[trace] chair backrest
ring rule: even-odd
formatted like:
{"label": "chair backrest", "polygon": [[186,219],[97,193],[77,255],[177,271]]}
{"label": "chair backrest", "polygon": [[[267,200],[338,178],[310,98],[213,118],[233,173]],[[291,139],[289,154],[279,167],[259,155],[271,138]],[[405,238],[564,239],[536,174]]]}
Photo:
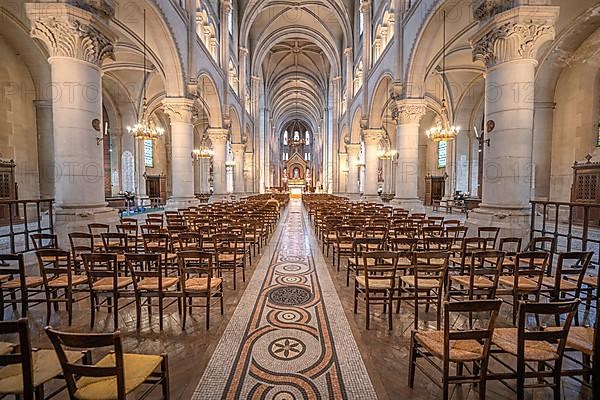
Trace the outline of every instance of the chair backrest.
{"label": "chair backrest", "polygon": [[[458,302],[444,302],[444,357],[443,362],[447,368],[450,361],[449,355],[451,346],[456,346],[456,343],[462,341],[476,341],[482,343],[482,363],[483,375],[487,369],[489,352],[498,314],[502,303],[502,299],[490,299],[486,300],[462,300]],[[459,330],[451,330],[451,323],[456,320],[454,314],[467,315],[472,315],[472,313],[478,313],[478,327],[471,326],[467,329]]]}
{"label": "chair backrest", "polygon": [[425,251],[436,251],[442,250],[449,251],[454,241],[454,238],[442,237],[431,237],[423,239]]}
{"label": "chair backrest", "polygon": [[572,294],[577,300],[580,295],[582,284],[589,266],[590,266],[593,252],[564,252],[559,253],[554,280],[553,290],[551,292],[552,301],[559,301],[561,297],[561,284],[565,279],[570,278],[576,282],[576,288]]}
{"label": "chair backrest", "polygon": [[409,251],[411,252],[416,250],[418,243],[419,239],[415,238],[408,238],[401,237],[397,238],[388,238],[388,242],[389,246],[392,251]]}
{"label": "chair backrest", "polygon": [[88,252],[93,252],[93,245],[94,237],[92,234],[83,232],[73,232],[69,233],[69,239],[71,251],[73,259],[77,258],[81,253]]}
{"label": "chair backrest", "polygon": [[445,227],[454,227],[461,226],[461,222],[458,220],[444,220],[441,224]]}
{"label": "chair backrest", "polygon": [[165,233],[148,233],[142,235],[142,238],[144,246],[144,251],[152,253],[162,253],[166,254],[169,250],[169,235]]}
{"label": "chair backrest", "polygon": [[498,236],[499,236],[500,228],[496,227],[490,227],[478,227],[478,237],[482,237],[486,238],[488,242],[487,247],[487,248],[492,249],[496,248],[496,244]]}
{"label": "chair backrest", "polygon": [[[542,303],[521,301],[518,306],[517,335],[517,359],[520,364],[525,363],[525,348],[526,342],[544,341],[551,343],[556,343],[556,354],[558,358],[559,367],[562,360],[567,338],[573,318],[576,312],[579,304],[579,300],[572,300],[574,301]],[[530,326],[531,315],[535,315],[534,320],[538,320],[545,325],[554,320],[557,325],[549,329],[545,326]]]}
{"label": "chair backrest", "polygon": [[138,220],[134,218],[121,218],[121,224],[124,225],[138,225]]}
{"label": "chair backrest", "polygon": [[126,233],[108,232],[106,233],[101,233],[101,235],[105,251],[108,253],[116,253],[123,254],[127,252],[130,252],[129,237]]}
{"label": "chair backrest", "polygon": [[36,251],[36,254],[41,275],[47,288],[49,280],[55,277],[62,276],[67,276],[67,287],[72,288],[72,281],[73,269],[71,261],[71,256],[69,252],[57,249],[41,249]]}
{"label": "chair backrest", "polygon": [[384,284],[392,290],[394,289],[396,281],[396,277],[399,254],[398,252],[383,251],[376,251],[372,252],[362,252],[363,265],[363,271],[365,278],[365,288],[367,292],[372,288],[381,287],[380,283]]}
{"label": "chair backrest", "polygon": [[116,291],[118,287],[118,283],[119,271],[117,263],[117,255],[109,253],[85,253],[81,255],[83,260],[90,287],[98,280],[104,278],[111,278],[113,281],[113,289]]}
{"label": "chair backrest", "polygon": [[[46,327],[45,330],[56,351],[59,360],[66,380],[70,398],[76,398],[75,394],[78,390],[76,378],[89,377],[93,378],[112,377],[116,377],[117,389],[117,400],[126,400],[125,378],[124,373],[123,350],[120,332],[108,333],[72,333],[62,332],[55,330],[51,327]],[[114,356],[114,365],[110,365],[97,366],[80,364],[69,362],[66,353],[67,350],[87,350],[100,348],[104,347],[112,347]]]}
{"label": "chair backrest", "polygon": [[179,234],[178,233],[179,250],[197,250],[201,249],[202,245],[202,237],[199,233],[195,232],[184,232]]}
{"label": "chair backrest", "polygon": [[434,225],[432,226],[425,226],[421,228],[422,239],[423,238],[425,238],[442,237],[444,231],[442,226]]}
{"label": "chair backrest", "polygon": [[546,272],[549,277],[552,273],[553,259],[554,254],[556,251],[556,237],[552,236],[540,236],[532,239],[527,245],[525,249],[527,251],[544,251],[549,253],[549,258],[548,267]]}
{"label": "chair backrest", "polygon": [[88,225],[88,230],[90,234],[95,235],[93,236],[99,238],[101,237],[101,233],[108,233],[110,230],[110,225],[101,223],[91,223],[89,224]]}
{"label": "chair backrest", "polygon": [[528,291],[540,293],[544,273],[548,267],[549,257],[549,253],[542,251],[525,251],[517,254],[515,259],[514,278],[514,288],[519,290],[519,282],[522,277],[534,282],[536,286],[536,290],[532,291],[529,287]]}
{"label": "chair backrest", "polygon": [[504,237],[500,239],[498,249],[505,252],[507,256],[515,256],[521,251],[522,243],[522,238],[518,237]]}
{"label": "chair backrest", "polygon": [[55,249],[59,248],[58,239],[57,235],[53,234],[45,233],[38,233],[32,234],[30,236],[33,246],[35,250],[44,249]]}
{"label": "chair backrest", "polygon": [[165,275],[164,273],[161,254],[155,253],[156,254],[148,253],[142,254],[130,253],[125,254],[125,261],[127,268],[131,275],[133,281],[134,289],[138,291],[138,284],[141,279],[152,278],[157,280],[157,284],[156,288],[159,293],[163,290],[162,280]]}
{"label": "chair backrest", "polygon": [[[470,282],[468,289],[469,299],[479,298],[483,295],[487,295],[488,300],[496,298],[496,293],[498,286],[499,278],[502,272],[505,253],[498,250],[475,250],[466,254],[465,260],[467,263]],[[493,287],[478,288],[474,283],[477,278],[485,278],[489,280],[493,283]]]}
{"label": "chair backrest", "polygon": [[213,235],[213,239],[214,247],[217,253],[222,254],[238,254],[238,249],[237,245],[239,241],[238,235],[221,233]]}
{"label": "chair backrest", "polygon": [[0,335],[18,335],[18,346],[11,353],[0,355],[0,365],[3,367],[20,364],[22,377],[22,386],[23,392],[18,398],[24,400],[34,400],[32,348],[29,337],[28,320],[25,318],[21,318],[15,321],[0,321]]}
{"label": "chair backrest", "polygon": [[161,233],[162,229],[161,225],[157,224],[151,224],[147,223],[139,226],[140,230],[142,234],[153,233]]}
{"label": "chair backrest", "polygon": [[467,237],[462,240],[461,245],[462,249],[460,250],[464,253],[465,252],[469,253],[473,250],[484,250],[488,248],[493,249],[495,247],[488,247],[488,243],[489,243],[487,238],[477,237]]}
{"label": "chair backrest", "polygon": [[25,294],[26,288],[26,275],[24,259],[23,254],[0,254],[0,275],[9,275],[11,279],[19,279],[21,292]]}
{"label": "chair backrest", "polygon": [[459,239],[461,240],[465,238],[468,230],[468,227],[464,226],[444,225],[445,229],[445,233],[447,237],[451,237],[455,239]]}
{"label": "chair backrest", "polygon": [[411,269],[414,276],[414,281],[415,291],[419,292],[419,281],[423,279],[437,279],[439,282],[438,288],[440,291],[444,283],[448,267],[449,257],[449,252],[445,251],[422,251],[420,252],[414,252],[413,256]]}

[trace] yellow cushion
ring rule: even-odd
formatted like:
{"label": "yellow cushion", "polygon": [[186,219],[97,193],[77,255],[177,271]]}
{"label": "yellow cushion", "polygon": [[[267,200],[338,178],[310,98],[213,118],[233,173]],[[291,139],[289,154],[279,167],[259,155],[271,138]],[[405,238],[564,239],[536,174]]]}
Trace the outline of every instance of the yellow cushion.
{"label": "yellow cushion", "polygon": [[[62,373],[62,368],[54,350],[38,350],[32,352],[33,383],[35,387],[47,382],[54,378],[58,375]],[[23,381],[21,364],[11,364],[0,369],[0,393],[4,394],[15,393],[22,393],[23,389]],[[81,359],[84,355],[80,352],[72,351],[65,351],[68,361],[74,363]]]}
{"label": "yellow cushion", "polygon": [[[48,283],[48,287],[57,288],[67,287],[68,283],[68,278],[65,274],[64,276],[60,276],[50,280]],[[87,277],[82,275],[73,275],[71,282],[72,286],[79,285],[87,283]]]}
{"label": "yellow cushion", "polygon": [[[392,289],[392,279],[381,279],[369,278],[369,289],[378,290]],[[366,287],[365,276],[358,276],[355,278],[360,287]]]}
{"label": "yellow cushion", "polygon": [[[185,282],[186,291],[203,292],[207,292],[208,282],[208,278],[203,277],[201,278],[188,278]],[[222,278],[211,278],[210,284],[211,290],[215,290],[220,286],[222,282]]]}
{"label": "yellow cushion", "polygon": [[[139,290],[158,290],[158,285],[159,281],[157,277],[148,277],[150,278],[145,278],[140,281],[137,285]],[[169,288],[177,284],[179,278],[173,277],[162,277],[162,288],[165,289]]]}
{"label": "yellow cushion", "polygon": [[[419,289],[434,289],[439,288],[441,283],[440,279],[424,278],[419,278],[418,281]],[[415,285],[415,276],[406,275],[408,276],[400,276],[400,280],[407,285],[414,287]]]}
{"label": "yellow cushion", "polygon": [[[155,355],[127,354],[123,354],[125,385],[125,393],[129,393],[139,387],[161,363],[163,357]],[[116,377],[83,377],[76,382],[77,390],[75,393],[75,397],[80,400],[112,400],[117,398],[117,382]],[[109,367],[115,365],[115,355],[111,352],[94,365],[99,366]]]}
{"label": "yellow cushion", "polygon": [[[548,361],[555,360],[558,356],[555,346],[545,341],[525,341],[525,361]],[[517,328],[495,328],[493,338],[493,343],[504,351],[516,356],[518,353],[518,342],[517,338],[518,332]]]}
{"label": "yellow cushion", "polygon": [[[43,278],[41,277],[26,277],[25,284],[27,288],[35,287],[43,285]],[[2,288],[9,289],[16,289],[20,288],[20,279],[15,279],[7,281],[1,285]]]}
{"label": "yellow cushion", "polygon": [[[475,340],[461,340],[459,341],[450,341],[450,361],[459,361],[461,362],[479,360],[483,357],[483,346]],[[444,351],[444,331],[420,331],[415,334],[415,339],[433,355],[439,359],[443,359]]]}
{"label": "yellow cushion", "polygon": [[[113,278],[107,277],[97,280],[93,285],[92,289],[100,291],[105,290],[113,290]],[[127,286],[133,283],[132,278],[128,277],[118,277],[117,282],[117,288],[122,288]]]}

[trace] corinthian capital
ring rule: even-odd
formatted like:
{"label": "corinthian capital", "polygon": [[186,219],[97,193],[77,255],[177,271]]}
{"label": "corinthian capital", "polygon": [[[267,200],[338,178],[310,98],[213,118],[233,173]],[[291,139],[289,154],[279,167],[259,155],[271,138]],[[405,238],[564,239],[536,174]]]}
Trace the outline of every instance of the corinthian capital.
{"label": "corinthian capital", "polygon": [[523,59],[536,60],[536,54],[541,45],[555,37],[554,23],[558,15],[559,7],[545,6],[523,6],[513,8],[492,17],[470,40],[473,51],[473,59],[483,61],[487,68],[509,61]]}
{"label": "corinthian capital", "polygon": [[47,3],[28,3],[25,8],[31,23],[30,35],[44,43],[51,57],[69,57],[88,62],[100,67],[104,59],[113,57],[113,42],[117,36],[96,15],[86,10],[63,3],[59,3],[48,9]]}
{"label": "corinthian capital", "polygon": [[219,143],[223,144],[228,140],[229,136],[229,130],[224,128],[207,128],[206,133],[209,138],[213,144],[215,144]]}
{"label": "corinthian capital", "polygon": [[396,101],[396,108],[395,112],[397,117],[397,122],[400,124],[419,124],[422,117],[425,115],[426,111],[425,101],[422,99],[401,99]]}
{"label": "corinthian capital", "polygon": [[169,116],[171,123],[192,123],[193,121],[195,107],[194,106],[194,101],[190,99],[186,98],[166,98],[163,102],[163,111]]}

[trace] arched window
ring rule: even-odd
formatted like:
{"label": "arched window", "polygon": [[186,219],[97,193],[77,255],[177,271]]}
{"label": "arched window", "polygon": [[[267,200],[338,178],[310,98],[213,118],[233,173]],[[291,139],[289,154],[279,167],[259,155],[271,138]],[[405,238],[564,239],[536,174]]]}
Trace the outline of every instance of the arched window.
{"label": "arched window", "polygon": [[297,142],[300,140],[299,132],[297,131],[296,131],[295,130],[293,139],[296,143]]}
{"label": "arched window", "polygon": [[129,151],[124,151],[122,155],[122,190],[129,192],[134,192],[134,163],[133,154]]}
{"label": "arched window", "polygon": [[306,131],[305,134],[305,143],[306,145],[310,145],[310,135],[308,131]]}
{"label": "arched window", "polygon": [[364,31],[364,15],[360,10],[359,13],[359,36],[363,36],[362,35]]}
{"label": "arched window", "polygon": [[441,142],[438,142],[438,168],[445,168],[447,163],[447,142],[443,141],[439,141]]}
{"label": "arched window", "polygon": [[228,14],[227,17],[227,23],[229,34],[233,35],[233,7]]}
{"label": "arched window", "polygon": [[286,147],[288,144],[288,133],[287,129],[284,133],[283,143]]}
{"label": "arched window", "polygon": [[153,168],[154,166],[154,144],[152,140],[144,140],[144,158],[145,166],[148,167]]}

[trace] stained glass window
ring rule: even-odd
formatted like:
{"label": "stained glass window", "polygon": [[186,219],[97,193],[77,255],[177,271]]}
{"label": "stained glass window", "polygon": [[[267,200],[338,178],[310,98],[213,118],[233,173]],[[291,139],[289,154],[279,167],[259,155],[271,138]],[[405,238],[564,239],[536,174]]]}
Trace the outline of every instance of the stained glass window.
{"label": "stained glass window", "polygon": [[447,142],[443,141],[439,141],[441,142],[438,142],[438,168],[444,168],[446,167],[447,159]]}
{"label": "stained glass window", "polygon": [[152,168],[154,163],[153,145],[153,141],[151,140],[144,140],[144,154],[145,166],[148,167]]}

